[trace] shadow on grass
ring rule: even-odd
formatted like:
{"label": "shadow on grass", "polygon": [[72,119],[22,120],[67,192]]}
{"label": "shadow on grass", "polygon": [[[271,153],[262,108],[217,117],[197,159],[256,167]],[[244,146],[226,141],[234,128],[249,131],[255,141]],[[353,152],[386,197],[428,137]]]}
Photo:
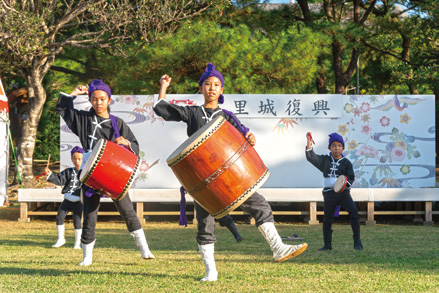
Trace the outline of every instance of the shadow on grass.
{"label": "shadow on grass", "polygon": [[96,275],[100,276],[104,274],[112,275],[125,276],[131,276],[154,277],[163,278],[168,276],[164,274],[159,274],[149,271],[144,272],[140,272],[102,271],[96,271],[93,266],[83,267],[79,267],[75,270],[48,269],[30,269],[26,268],[6,267],[1,268],[0,275],[14,275],[18,274],[32,276],[69,276],[81,274],[82,275]]}

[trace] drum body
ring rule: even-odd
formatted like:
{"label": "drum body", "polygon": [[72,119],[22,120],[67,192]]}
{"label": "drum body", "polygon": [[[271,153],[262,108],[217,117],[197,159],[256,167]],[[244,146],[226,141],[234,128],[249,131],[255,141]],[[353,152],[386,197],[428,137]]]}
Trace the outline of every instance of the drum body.
{"label": "drum body", "polygon": [[215,218],[220,218],[226,215],[238,207],[246,200],[259,188],[264,184],[269,175],[268,170],[255,150],[238,130],[222,117],[218,117],[206,124],[190,137],[171,154],[166,161],[182,185],[194,199],[200,205]]}
{"label": "drum body", "polygon": [[120,200],[126,195],[136,176],[140,162],[140,158],[136,155],[127,149],[110,141],[104,139],[100,139],[93,149],[88,159],[85,163],[80,176],[80,181],[89,187],[95,190],[100,194],[116,200]]}
{"label": "drum body", "polygon": [[334,185],[334,191],[337,193],[342,193],[344,191],[347,184],[347,177],[344,175],[340,175],[337,179]]}

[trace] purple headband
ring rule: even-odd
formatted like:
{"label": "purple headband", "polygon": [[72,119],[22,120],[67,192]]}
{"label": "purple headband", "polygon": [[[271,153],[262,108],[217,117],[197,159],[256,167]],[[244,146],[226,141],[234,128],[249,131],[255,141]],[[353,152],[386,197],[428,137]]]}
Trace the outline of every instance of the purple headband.
{"label": "purple headband", "polygon": [[[216,70],[214,65],[212,63],[208,63],[206,70],[202,75],[198,83],[200,87],[201,85],[202,87],[203,82],[208,78],[213,76],[218,78],[221,82],[222,87],[224,87],[224,80],[223,76],[220,72]],[[224,95],[223,97],[222,93],[218,99],[218,103],[223,105],[224,101]]]}
{"label": "purple headband", "polygon": [[83,155],[84,151],[81,147],[77,146],[75,146],[71,151],[71,155],[72,155],[77,152],[80,153],[82,153]]}
{"label": "purple headband", "polygon": [[107,93],[110,99],[111,97],[111,91],[110,87],[101,80],[97,79],[93,80],[89,85],[88,94],[90,98],[92,93],[93,92],[97,90],[101,90]]}
{"label": "purple headband", "polygon": [[341,143],[343,146],[343,147],[345,146],[344,143],[343,137],[337,133],[332,133],[330,134],[329,135],[329,142],[328,146],[329,148],[332,143],[332,142],[336,141]]}

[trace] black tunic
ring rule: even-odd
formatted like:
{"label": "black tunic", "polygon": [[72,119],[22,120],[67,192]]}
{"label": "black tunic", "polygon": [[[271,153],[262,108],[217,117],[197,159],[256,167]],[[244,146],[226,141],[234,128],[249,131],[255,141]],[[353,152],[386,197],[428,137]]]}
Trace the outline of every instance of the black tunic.
{"label": "black tunic", "polygon": [[69,193],[74,196],[80,197],[80,192],[82,183],[79,180],[79,171],[74,169],[75,168],[68,168],[57,174],[53,173],[53,172],[47,177],[47,181],[48,181],[56,185],[63,186],[61,193],[64,194]]}
{"label": "black tunic", "polygon": [[[348,183],[346,189],[348,190],[355,180],[355,175],[353,167],[351,162],[347,158],[343,157],[338,160],[333,159],[331,155],[318,155],[311,149],[305,151],[306,159],[318,169],[322,172],[324,178],[335,177],[337,178],[341,175],[346,175]],[[323,190],[323,192],[333,190],[333,188],[325,187]]]}
{"label": "black tunic", "polygon": [[[113,127],[109,118],[103,118],[92,112],[74,109],[73,99],[77,98],[61,93],[56,106],[56,112],[59,113],[73,133],[77,135],[85,152],[91,151],[96,144],[98,140],[102,138],[114,142],[115,140]],[[120,118],[116,117],[120,135],[130,142],[131,149],[135,154],[139,155],[139,145],[136,138],[127,124]]]}
{"label": "black tunic", "polygon": [[181,106],[173,104],[169,104],[166,100],[159,100],[156,104],[154,108],[154,112],[158,115],[162,117],[166,121],[184,121],[187,125],[187,135],[190,136],[207,123],[209,119],[213,118],[217,116],[222,116],[236,128],[239,130],[239,128],[236,123],[232,117],[225,113],[218,107],[215,109],[208,108],[204,108],[201,106]]}

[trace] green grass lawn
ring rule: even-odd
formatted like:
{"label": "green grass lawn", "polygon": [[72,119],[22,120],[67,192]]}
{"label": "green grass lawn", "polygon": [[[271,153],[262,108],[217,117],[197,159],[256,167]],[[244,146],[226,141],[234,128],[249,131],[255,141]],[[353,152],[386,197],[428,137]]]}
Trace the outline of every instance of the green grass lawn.
{"label": "green grass lawn", "polygon": [[[54,222],[33,219],[30,223],[19,223],[14,220],[2,219],[0,223],[0,292],[288,292],[439,292],[439,235],[437,227],[388,225],[362,226],[363,251],[353,250],[352,232],[349,225],[334,225],[333,250],[328,252],[317,251],[323,244],[321,226],[276,224],[281,236],[290,236],[296,233],[305,238],[310,247],[302,255],[283,263],[275,263],[268,245],[256,227],[240,223],[237,228],[246,239],[237,245],[228,229],[217,226],[216,233],[218,242],[215,246],[215,254],[219,278],[217,282],[198,282],[204,276],[205,270],[195,240],[196,226],[178,227],[178,223],[147,223],[144,227],[149,246],[156,260],[142,260],[133,238],[129,234],[123,222],[97,222],[97,236],[92,266],[82,268],[77,265],[82,259],[82,251],[73,249],[74,233],[71,221],[66,223],[67,245],[57,249],[50,247],[56,242],[56,230]],[[297,241],[284,241],[292,244]]]}

